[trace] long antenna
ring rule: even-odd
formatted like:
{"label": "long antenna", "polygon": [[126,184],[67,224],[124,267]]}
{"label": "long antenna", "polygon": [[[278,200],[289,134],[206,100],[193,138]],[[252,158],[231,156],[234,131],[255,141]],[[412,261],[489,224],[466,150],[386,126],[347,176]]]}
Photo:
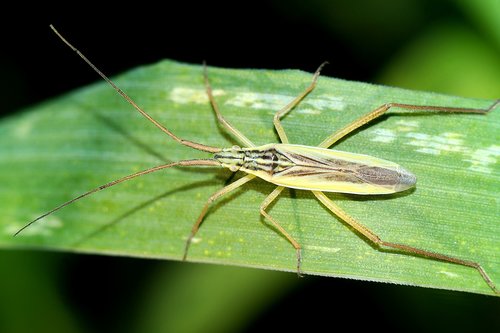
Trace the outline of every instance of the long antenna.
{"label": "long antenna", "polygon": [[219,152],[223,149],[215,147],[205,145],[187,140],[182,139],[178,137],[162,125],[143,110],[123,91],[91,62],[76,48],[70,43],[57,31],[53,25],[50,25],[50,27],[57,36],[69,47],[75,52],[97,73],[108,83],[113,87],[115,91],[119,94],[138,111],[147,119],[151,122],[157,127],[176,141],[181,144],[198,150],[210,152],[214,153]]}
{"label": "long antenna", "polygon": [[211,159],[199,159],[195,160],[183,160],[162,165],[161,165],[144,170],[135,173],[110,182],[106,184],[102,185],[84,193],[58,206],[38,217],[24,226],[13,235],[16,236],[24,230],[39,220],[59,210],[64,207],[69,205],[89,195],[102,190],[137,177],[164,169],[176,166],[220,166],[220,163],[218,161]]}

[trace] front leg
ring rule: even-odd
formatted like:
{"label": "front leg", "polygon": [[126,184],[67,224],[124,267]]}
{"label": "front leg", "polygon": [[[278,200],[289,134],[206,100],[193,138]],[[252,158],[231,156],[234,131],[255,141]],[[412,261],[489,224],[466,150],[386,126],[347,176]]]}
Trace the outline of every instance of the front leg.
{"label": "front leg", "polygon": [[255,178],[256,176],[249,174],[224,187],[209,197],[202,210],[197,220],[193,226],[190,234],[186,242],[183,256],[182,260],[184,261],[186,260],[188,251],[192,240],[198,231],[202,222],[204,218],[207,213],[208,209],[213,202],[220,197],[232,191],[246,183],[251,180]]}
{"label": "front leg", "polygon": [[281,124],[281,118],[283,117],[295,107],[315,88],[321,70],[328,62],[323,62],[316,71],[313,77],[311,84],[298,96],[283,108],[276,113],[273,120],[276,130],[282,143],[289,143],[287,136],[284,129]]}

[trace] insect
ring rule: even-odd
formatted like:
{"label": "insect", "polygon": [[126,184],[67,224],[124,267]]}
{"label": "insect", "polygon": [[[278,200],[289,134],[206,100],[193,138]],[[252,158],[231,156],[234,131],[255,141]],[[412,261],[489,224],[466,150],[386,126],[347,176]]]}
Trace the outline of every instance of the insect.
{"label": "insect", "polygon": [[363,195],[382,195],[404,191],[416,186],[416,176],[395,163],[370,156],[328,149],[350,133],[384,114],[393,107],[410,111],[427,112],[466,113],[486,114],[500,104],[500,99],[485,109],[478,109],[440,106],[427,106],[397,103],[389,103],[382,105],[330,135],[318,147],[290,144],[280,120],[302,101],[315,87],[324,62],[314,74],[310,85],[299,95],[274,115],[273,123],[281,142],[257,146],[223,117],[213,95],[205,63],[203,67],[204,82],[209,101],[219,123],[242,143],[243,147],[236,146],[225,148],[214,147],[183,139],[177,136],[150,116],[70,43],[51,25],[52,30],[62,41],[74,51],[144,117],[181,145],[213,154],[211,158],[203,159],[183,160],[153,167],[107,183],[82,194],[56,207],[35,219],[16,232],[16,236],[30,225],[72,203],[94,193],[140,176],[173,167],[203,166],[224,167],[233,172],[241,171],[247,174],[224,187],[209,197],[192,228],[185,244],[183,260],[186,259],[191,241],[197,233],[210,206],[214,201],[257,177],[278,186],[265,198],[260,207],[260,213],[289,241],[296,251],[296,270],[301,275],[301,245],[267,211],[268,206],[278,197],[285,187],[311,191],[324,206],[380,249],[389,248],[404,253],[469,267],[478,271],[485,282],[496,294],[500,293],[491,279],[479,263],[406,245],[382,240],[379,236],[349,215],[328,197],[324,192],[336,192]]}

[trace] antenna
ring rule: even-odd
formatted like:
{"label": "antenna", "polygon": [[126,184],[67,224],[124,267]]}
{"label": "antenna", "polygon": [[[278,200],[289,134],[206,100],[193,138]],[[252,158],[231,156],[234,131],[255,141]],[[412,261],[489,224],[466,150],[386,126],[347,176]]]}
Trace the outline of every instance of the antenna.
{"label": "antenna", "polygon": [[[27,224],[17,231],[14,235],[15,237],[31,225],[49,215],[87,196],[110,187],[137,177],[175,166],[220,166],[220,163],[214,159],[197,159],[195,160],[183,160],[153,167],[121,178],[95,188],[59,205],[51,210],[43,214]],[[184,145],[198,150],[216,153],[221,151],[221,148],[213,147],[186,140],[179,138],[145,112],[123,91],[94,65],[77,49],[71,44],[50,24],[51,28],[58,37],[75,52],[95,71],[107,82],[127,101],[146,118],[161,130],[176,141]]]}
{"label": "antenna", "polygon": [[70,43],[57,31],[53,25],[50,25],[50,27],[57,36],[70,48],[75,52],[98,74],[108,83],[112,86],[115,91],[119,94],[149,121],[180,144],[199,150],[214,153],[219,152],[223,149],[205,145],[187,140],[182,139],[178,137],[157,121],[146,112],[139,107],[132,99],[111,80],[103,73],[85,56],[76,48]]}

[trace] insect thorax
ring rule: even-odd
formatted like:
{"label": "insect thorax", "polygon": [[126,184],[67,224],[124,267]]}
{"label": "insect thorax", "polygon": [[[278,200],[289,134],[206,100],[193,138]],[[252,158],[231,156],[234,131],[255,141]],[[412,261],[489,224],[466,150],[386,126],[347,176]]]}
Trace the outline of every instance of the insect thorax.
{"label": "insect thorax", "polygon": [[230,148],[223,149],[221,152],[214,154],[214,158],[220,162],[222,166],[228,168],[234,172],[240,170],[252,173],[256,171],[264,172],[270,175],[276,172],[281,171],[295,164],[285,156],[279,152],[271,145],[270,145],[253,148],[241,148],[237,146]]}

